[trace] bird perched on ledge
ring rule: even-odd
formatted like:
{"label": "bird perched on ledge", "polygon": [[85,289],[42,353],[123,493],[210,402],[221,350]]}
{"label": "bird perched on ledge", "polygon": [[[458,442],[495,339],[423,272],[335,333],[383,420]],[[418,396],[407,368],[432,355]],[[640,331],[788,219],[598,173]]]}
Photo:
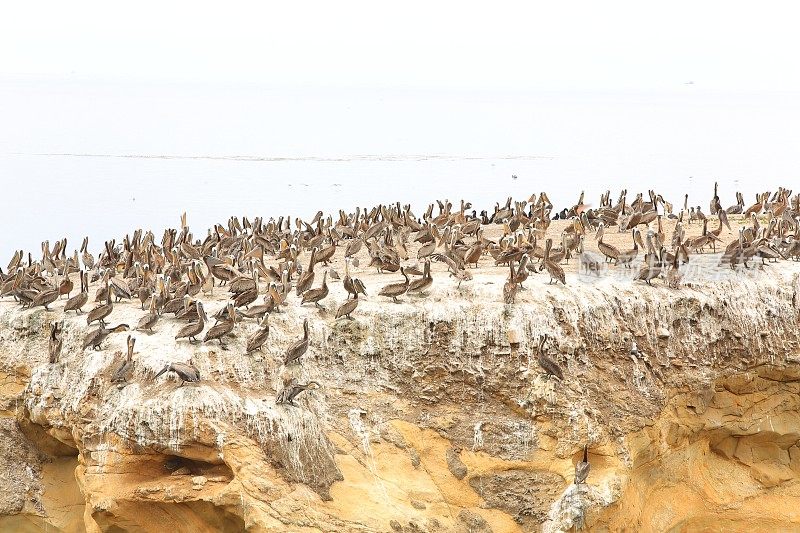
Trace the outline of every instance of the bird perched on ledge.
{"label": "bird perched on ledge", "polygon": [[63,344],[63,321],[59,322],[54,321],[50,325],[49,350],[49,360],[51,364],[57,362],[61,352]]}
{"label": "bird perched on ledge", "polygon": [[540,340],[537,359],[540,366],[548,376],[552,376],[556,378],[560,381],[564,380],[563,373],[557,363],[556,363],[545,355],[544,351],[544,347],[550,335],[544,334]]}
{"label": "bird perched on ledge", "polygon": [[319,382],[312,381],[307,384],[300,384],[296,383],[296,380],[291,380],[278,395],[276,399],[276,404],[282,404],[287,403],[290,405],[295,406],[294,399],[301,393],[306,390],[314,390],[320,388]]}
{"label": "bird perched on ledge", "polygon": [[103,342],[109,334],[128,330],[129,328],[127,324],[121,324],[112,328],[107,329],[103,323],[101,323],[99,328],[88,333],[84,341],[83,348],[85,349],[91,346],[94,350],[98,350]]}
{"label": "bird perched on ledge", "polygon": [[588,446],[586,443],[584,446],[583,457],[582,461],[578,462],[575,467],[575,472],[574,483],[577,485],[585,483],[590,471],[591,466],[588,460]]}
{"label": "bird perched on ledge", "polygon": [[167,372],[174,372],[181,381],[180,386],[187,382],[194,383],[200,381],[200,374],[198,369],[192,365],[191,361],[188,363],[172,363],[168,364],[152,378],[155,380],[163,374]]}
{"label": "bird perched on ledge", "polygon": [[309,333],[308,320],[305,318],[303,325],[304,334],[302,338],[294,343],[287,349],[283,363],[287,365],[297,360],[305,354],[309,345]]}
{"label": "bird perched on ledge", "polygon": [[112,383],[125,383],[133,369],[133,361],[132,359],[135,342],[135,338],[129,335],[127,339],[127,353],[126,358],[122,365],[116,369],[111,378]]}

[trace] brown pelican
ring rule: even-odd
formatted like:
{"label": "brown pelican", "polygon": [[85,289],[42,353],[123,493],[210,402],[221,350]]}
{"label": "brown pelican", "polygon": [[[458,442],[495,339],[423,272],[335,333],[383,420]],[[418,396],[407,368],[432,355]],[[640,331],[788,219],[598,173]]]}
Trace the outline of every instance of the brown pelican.
{"label": "brown pelican", "polygon": [[191,362],[187,363],[179,363],[181,362],[167,364],[163,369],[154,376],[154,380],[166,372],[174,372],[181,381],[180,386],[182,386],[186,381],[191,383],[200,381],[200,375],[199,370],[192,365]]}
{"label": "brown pelican", "polygon": [[133,369],[133,363],[132,358],[135,341],[135,338],[129,335],[127,339],[127,353],[125,361],[116,369],[112,375],[111,380],[112,383],[119,383],[126,382],[128,377]]}
{"label": "brown pelican", "polygon": [[578,462],[575,467],[575,475],[574,482],[576,485],[585,483],[590,471],[591,466],[588,460],[588,446],[586,443],[584,446],[583,457],[582,461]]}
{"label": "brown pelican", "polygon": [[616,264],[621,264],[628,268],[631,268],[631,264],[638,255],[639,250],[639,246],[644,247],[641,237],[640,231],[636,228],[632,228],[633,249],[621,252],[618,255]]}
{"label": "brown pelican", "polygon": [[97,306],[88,313],[87,320],[87,325],[91,324],[92,322],[97,321],[104,325],[105,323],[104,319],[110,315],[113,310],[113,305],[111,292],[109,289],[108,282],[105,283],[105,291],[106,303]]}
{"label": "brown pelican", "polygon": [[737,191],[736,194],[737,202],[738,203],[734,205],[727,208],[726,211],[729,214],[742,214],[744,210],[744,199],[741,193]]}
{"label": "brown pelican", "polygon": [[317,263],[323,263],[323,265],[328,266],[329,261],[331,260],[336,250],[336,246],[334,242],[328,246],[320,249],[315,259]]}
{"label": "brown pelican", "polygon": [[13,277],[9,271],[8,277],[0,284],[0,297],[9,295],[13,295],[16,300],[16,291],[19,289],[24,279],[24,269],[20,267]]}
{"label": "brown pelican", "polygon": [[43,290],[36,295],[31,302],[30,307],[43,306],[45,310],[50,310],[48,306],[51,302],[52,303],[57,300],[59,296],[59,292],[58,288],[48,288]]}
{"label": "brown pelican", "polygon": [[543,265],[547,270],[550,276],[550,283],[557,282],[559,281],[565,285],[565,275],[563,269],[555,262],[550,259],[550,253],[552,245],[552,239],[546,239],[545,256],[543,260]]}
{"label": "brown pelican", "polygon": [[354,238],[348,245],[345,250],[345,260],[346,260],[355,255],[360,250],[362,246],[364,241],[360,238]]}
{"label": "brown pelican", "polygon": [[438,244],[436,240],[434,239],[422,245],[419,249],[417,255],[417,259],[420,260],[427,258],[433,253],[434,253],[436,249]]}
{"label": "brown pelican", "polygon": [[320,388],[319,382],[312,381],[307,384],[297,384],[295,380],[290,381],[278,395],[276,399],[276,404],[282,404],[287,403],[290,405],[295,406],[294,399],[301,393],[306,390],[314,390]]}
{"label": "brown pelican", "polygon": [[749,218],[751,214],[758,215],[764,207],[770,193],[765,193],[763,194],[757,194],[756,203],[752,205],[744,212],[744,216]]}
{"label": "brown pelican", "polygon": [[338,319],[342,317],[346,317],[349,319],[353,320],[350,315],[356,308],[358,304],[358,296],[356,293],[356,297],[352,299],[353,300],[348,299],[337,309],[335,318]]}
{"label": "brown pelican", "polygon": [[[728,219],[727,214],[724,210],[720,209],[718,212],[718,228],[710,231],[708,233],[718,240],[722,232],[723,225],[727,227],[730,232],[731,228]],[[711,245],[715,246],[715,242],[713,240]]]}
{"label": "brown pelican", "polygon": [[662,247],[657,258],[656,259],[655,254],[649,254],[650,256],[643,266],[640,269],[635,279],[644,281],[649,285],[651,285],[651,280],[660,276],[666,265],[664,257],[666,248]]}
{"label": "brown pelican", "polygon": [[269,314],[265,313],[261,323],[256,331],[248,338],[246,350],[248,354],[256,350],[261,350],[269,335],[269,322],[268,324]]}
{"label": "brown pelican", "polygon": [[478,238],[477,242],[470,247],[466,252],[464,257],[464,261],[465,265],[473,265],[476,269],[480,259],[484,252],[485,244],[481,240],[481,234],[482,230],[478,230],[477,237]]}
{"label": "brown pelican", "polygon": [[109,334],[128,330],[129,328],[127,324],[121,324],[112,328],[107,329],[104,323],[101,322],[100,327],[95,330],[90,332],[85,338],[83,348],[84,349],[91,347],[95,350],[99,349],[102,343]]}
{"label": "brown pelican", "polygon": [[303,325],[304,334],[302,338],[291,345],[286,351],[284,362],[287,365],[297,360],[305,354],[309,346],[309,335],[308,320],[305,318]]}
{"label": "brown pelican", "polygon": [[236,321],[236,317],[233,303],[229,302],[226,308],[228,317],[220,321],[208,330],[202,342],[208,342],[215,339],[219,341],[220,346],[224,348],[223,338],[233,330]]}
{"label": "brown pelican", "polygon": [[684,242],[688,248],[696,252],[700,251],[709,244],[715,246],[714,241],[717,238],[707,230],[707,218],[703,222],[703,229],[701,235],[693,238],[689,238]]}
{"label": "brown pelican", "polygon": [[144,284],[138,288],[137,295],[141,304],[141,309],[144,310],[144,306],[147,300],[153,297],[153,288],[148,284]]}
{"label": "brown pelican", "polygon": [[75,296],[68,299],[64,307],[64,311],[74,310],[76,314],[81,313],[81,309],[88,301],[88,274],[82,270],[79,273],[81,288],[80,293]]}
{"label": "brown pelican", "polygon": [[252,305],[240,314],[245,318],[253,318],[260,319],[275,309],[275,303],[273,298],[269,291],[272,290],[272,283],[268,288],[267,294],[264,295],[263,299],[263,303]]}
{"label": "brown pelican", "polygon": [[719,183],[715,182],[714,187],[714,194],[710,203],[710,214],[713,215],[717,214],[720,211],[722,211],[719,195],[718,197],[718,184]]}
{"label": "brown pelican", "polygon": [[150,303],[149,312],[140,319],[137,325],[137,331],[147,331],[152,334],[153,332],[153,328],[157,321],[159,317],[158,313],[156,311],[156,299],[151,297]]}
{"label": "brown pelican", "polygon": [[64,276],[58,286],[58,290],[59,296],[64,295],[65,294],[69,300],[71,292],[74,287],[73,281],[69,278],[68,271],[65,265],[64,272]]}
{"label": "brown pelican", "polygon": [[431,260],[445,263],[451,276],[455,277],[459,280],[456,288],[460,288],[461,281],[468,281],[472,279],[472,274],[467,270],[463,260],[457,255],[457,254],[447,253],[435,253],[431,255]]}
{"label": "brown pelican", "polygon": [[57,362],[61,352],[63,344],[63,321],[59,322],[54,321],[50,325],[49,350],[49,360],[51,364]]}
{"label": "brown pelican", "polygon": [[406,280],[403,282],[391,283],[383,287],[379,292],[379,296],[384,296],[391,297],[395,303],[399,303],[396,297],[403,294],[407,291],[409,284],[409,279],[403,267],[399,270]]}
{"label": "brown pelican", "polygon": [[316,261],[317,247],[311,250],[311,256],[309,262],[309,266],[307,270],[301,274],[296,283],[296,295],[299,296],[311,287],[313,283],[315,274],[314,271],[314,266]]}
{"label": "brown pelican", "polygon": [[315,307],[320,307],[319,302],[328,296],[329,290],[327,283],[327,278],[328,272],[325,271],[323,278],[321,287],[317,288],[309,289],[303,294],[301,305],[307,303],[314,303]]}
{"label": "brown pelican", "polygon": [[[527,279],[529,275],[529,272],[536,272],[534,265],[529,265],[529,256],[526,252],[522,257],[515,271],[512,267],[512,274],[511,279],[518,284],[521,290],[525,290],[523,284]],[[509,264],[513,266],[513,262]]]}
{"label": "brown pelican", "polygon": [[433,280],[430,271],[430,261],[426,261],[424,267],[422,278],[415,280],[409,284],[407,292],[409,294],[419,294],[423,293],[432,286]]}
{"label": "brown pelican", "polygon": [[175,337],[176,340],[184,337],[188,338],[190,343],[198,342],[195,337],[203,331],[207,317],[202,304],[199,300],[196,303],[197,321],[186,325],[179,330]]}
{"label": "brown pelican", "polygon": [[[259,270],[255,268],[253,269],[252,278],[248,279],[250,286],[244,290],[239,290],[236,294],[233,304],[235,308],[243,307],[247,307],[257,299],[259,294],[258,287]],[[234,282],[232,282],[229,290],[234,293]]]}
{"label": "brown pelican", "polygon": [[617,248],[612,245],[603,242],[604,230],[605,225],[601,223],[597,231],[596,235],[597,245],[599,250],[606,258],[606,262],[614,261],[619,260],[620,252]]}
{"label": "brown pelican", "polygon": [[112,292],[113,292],[117,302],[124,298],[124,299],[131,300],[132,296],[130,289],[128,288],[127,283],[121,282],[114,278],[110,278],[110,288]]}
{"label": "brown pelican", "polygon": [[349,271],[349,258],[345,258],[345,277],[343,280],[343,286],[348,294],[348,299],[351,295],[357,298],[359,293],[367,296],[366,290],[364,284],[360,279],[351,277]]}
{"label": "brown pelican", "polygon": [[88,237],[85,237],[82,244],[81,248],[82,258],[84,265],[87,270],[93,269],[95,261],[93,256],[88,251]]}
{"label": "brown pelican", "polygon": [[550,336],[543,334],[540,340],[537,359],[540,366],[548,376],[556,377],[559,381],[563,381],[564,378],[563,373],[558,365],[552,360],[545,355],[544,346]]}

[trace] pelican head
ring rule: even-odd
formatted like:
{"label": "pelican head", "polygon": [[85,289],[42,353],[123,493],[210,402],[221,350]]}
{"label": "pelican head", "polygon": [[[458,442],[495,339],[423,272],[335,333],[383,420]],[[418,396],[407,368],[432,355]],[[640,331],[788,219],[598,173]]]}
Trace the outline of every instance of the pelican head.
{"label": "pelican head", "polygon": [[156,374],[153,379],[155,380],[163,374],[167,372],[171,369],[171,365],[170,364],[166,364],[163,369]]}

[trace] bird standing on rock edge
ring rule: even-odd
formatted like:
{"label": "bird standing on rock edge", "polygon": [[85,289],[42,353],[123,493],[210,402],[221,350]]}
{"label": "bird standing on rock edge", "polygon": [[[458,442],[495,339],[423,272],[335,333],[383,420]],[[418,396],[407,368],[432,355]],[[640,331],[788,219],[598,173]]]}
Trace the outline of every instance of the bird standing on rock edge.
{"label": "bird standing on rock edge", "polygon": [[575,473],[574,484],[579,485],[585,483],[590,471],[591,466],[588,460],[588,445],[584,444],[583,457],[582,461],[578,462],[575,467]]}

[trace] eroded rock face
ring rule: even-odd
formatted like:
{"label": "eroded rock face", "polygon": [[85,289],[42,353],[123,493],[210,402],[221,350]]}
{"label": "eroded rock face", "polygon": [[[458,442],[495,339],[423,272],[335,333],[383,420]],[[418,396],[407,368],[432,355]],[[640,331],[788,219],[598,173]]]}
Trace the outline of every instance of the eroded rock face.
{"label": "eroded rock face", "polygon": [[[778,369],[769,363],[746,372],[720,378],[696,391],[678,393],[671,397],[663,413],[652,426],[628,437],[631,452],[632,470],[623,496],[599,518],[613,529],[633,519],[643,527],[688,530],[732,530],[797,528],[800,467],[800,369],[796,366]],[[675,498],[675,486],[685,490],[684,498]],[[613,516],[615,508],[620,516]]]}
{"label": "eroded rock face", "polygon": [[563,484],[563,479],[557,474],[545,470],[539,471],[530,471],[513,469],[482,476],[475,476],[470,479],[470,485],[484,500],[489,507],[500,509],[510,514],[518,523],[531,529],[546,520],[550,505],[560,494],[560,488]]}
{"label": "eroded rock face", "polygon": [[25,511],[32,512],[41,512],[42,508],[40,500],[42,489],[37,482],[41,475],[41,459],[35,447],[29,442],[18,428],[14,420],[9,418],[0,419],[0,449],[4,451],[0,458],[0,515],[12,515],[21,514]]}
{"label": "eroded rock face", "polygon": [[[86,318],[68,316],[61,360],[48,364],[46,327],[54,314],[39,310],[22,311],[9,302],[0,302],[0,440],[4,451],[0,481],[0,529],[72,531],[367,531],[490,532],[635,529],[639,531],[796,529],[800,527],[800,371],[797,362],[797,266],[788,264],[747,277],[678,290],[610,282],[536,288],[511,307],[498,302],[498,284],[479,277],[470,285],[441,284],[428,298],[399,304],[363,301],[355,321],[334,321],[329,311],[292,307],[271,319],[270,341],[262,354],[242,355],[251,324],[239,325],[227,348],[173,341],[177,325],[164,320],[154,335],[137,334],[134,369],[128,384],[111,384],[107,376],[122,360],[125,335],[112,335],[98,352],[80,350]],[[311,347],[300,365],[286,368],[280,362],[285,348],[297,338],[304,317],[311,322]],[[298,398],[298,406],[276,405],[274,398],[287,377],[324,384]],[[168,362],[191,360],[203,377],[201,383],[182,385],[172,377],[152,378]],[[565,383],[546,378],[537,366],[535,351],[540,334],[552,336],[547,354],[565,371]],[[572,486],[574,466],[588,441],[592,468],[586,485]],[[118,320],[134,323],[141,310],[120,306]],[[634,340],[640,353],[629,353]]]}

